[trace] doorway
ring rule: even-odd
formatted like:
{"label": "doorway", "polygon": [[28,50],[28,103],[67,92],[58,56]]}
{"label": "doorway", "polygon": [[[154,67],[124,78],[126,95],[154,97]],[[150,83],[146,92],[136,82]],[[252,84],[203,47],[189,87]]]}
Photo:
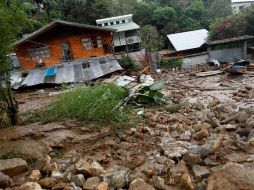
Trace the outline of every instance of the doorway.
{"label": "doorway", "polygon": [[72,61],[73,57],[72,59],[72,54],[70,46],[70,43],[69,42],[65,42],[61,45],[62,55],[62,62],[67,62]]}

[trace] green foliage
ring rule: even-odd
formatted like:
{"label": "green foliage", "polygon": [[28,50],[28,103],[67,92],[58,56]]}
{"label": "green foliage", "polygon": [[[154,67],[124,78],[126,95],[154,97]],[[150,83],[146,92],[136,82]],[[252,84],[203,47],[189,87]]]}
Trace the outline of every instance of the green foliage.
{"label": "green foliage", "polygon": [[129,56],[122,56],[121,59],[118,60],[119,63],[121,67],[127,70],[139,71],[141,68],[140,66],[135,63],[134,62]]}
{"label": "green foliage", "polygon": [[183,58],[181,57],[172,57],[170,58],[165,58],[161,60],[160,64],[159,64],[161,68],[173,69],[174,68],[181,68],[181,67],[183,63]]}
{"label": "green foliage", "polygon": [[128,95],[127,91],[112,84],[106,85],[100,85],[94,86],[78,87],[73,91],[64,93],[59,96],[54,104],[44,111],[32,116],[33,118],[37,118],[38,121],[42,121],[46,122],[51,121],[59,121],[69,119],[76,119],[83,122],[108,125],[111,124],[115,125],[120,124],[127,123],[129,118],[127,111],[112,111],[115,106],[124,98]]}
{"label": "green foliage", "polygon": [[20,158],[22,157],[18,154],[20,153],[16,153],[18,152],[14,150],[9,150],[11,151],[5,152],[1,155],[0,159],[9,159],[16,158]]}
{"label": "green foliage", "polygon": [[158,7],[158,8],[154,10],[153,15],[153,20],[158,26],[162,26],[167,23],[173,21],[176,15],[176,14],[175,10],[171,7],[167,6],[168,7]]}
{"label": "green foliage", "polygon": [[157,51],[161,49],[163,45],[162,39],[159,35],[158,31],[157,31],[156,27],[155,27],[151,25],[145,25],[140,29],[141,39],[141,46],[148,51]]}

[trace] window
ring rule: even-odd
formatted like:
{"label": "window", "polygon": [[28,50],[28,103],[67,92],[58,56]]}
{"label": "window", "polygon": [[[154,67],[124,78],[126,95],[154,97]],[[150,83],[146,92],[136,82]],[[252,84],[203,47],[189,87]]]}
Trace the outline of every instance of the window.
{"label": "window", "polygon": [[86,69],[91,67],[90,66],[89,62],[83,62],[82,65],[82,69]]}
{"label": "window", "polygon": [[104,26],[108,26],[108,23],[104,23]]}
{"label": "window", "polygon": [[91,50],[93,48],[101,48],[103,47],[102,40],[101,36],[91,36],[93,37],[85,38],[81,40],[83,45],[87,50]]}
{"label": "window", "polygon": [[99,24],[97,25],[101,27],[102,25],[103,24]]}
{"label": "window", "polygon": [[126,31],[125,33],[125,37],[132,37],[137,35],[137,34],[136,30],[129,30],[131,31]]}
{"label": "window", "polygon": [[114,22],[110,22],[110,25],[114,25]]}
{"label": "window", "polygon": [[126,20],[122,20],[122,23],[126,23]]}
{"label": "window", "polygon": [[120,24],[120,21],[116,21],[116,24]]}
{"label": "window", "polygon": [[84,47],[88,50],[92,49],[91,39],[89,38],[85,38],[81,40]]}
{"label": "window", "polygon": [[41,58],[45,58],[50,57],[50,51],[48,46],[43,46],[41,47],[33,48],[29,48],[28,51],[28,53],[31,59],[34,60],[39,60]]}

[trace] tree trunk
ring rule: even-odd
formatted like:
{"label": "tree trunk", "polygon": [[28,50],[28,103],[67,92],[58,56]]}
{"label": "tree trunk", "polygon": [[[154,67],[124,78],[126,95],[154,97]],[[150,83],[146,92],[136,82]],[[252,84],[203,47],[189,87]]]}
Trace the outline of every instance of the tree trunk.
{"label": "tree trunk", "polygon": [[18,104],[14,98],[12,94],[12,92],[10,86],[8,88],[8,98],[10,103],[9,107],[8,111],[9,109],[9,115],[11,122],[12,125],[18,125],[20,122],[19,114],[18,109]]}

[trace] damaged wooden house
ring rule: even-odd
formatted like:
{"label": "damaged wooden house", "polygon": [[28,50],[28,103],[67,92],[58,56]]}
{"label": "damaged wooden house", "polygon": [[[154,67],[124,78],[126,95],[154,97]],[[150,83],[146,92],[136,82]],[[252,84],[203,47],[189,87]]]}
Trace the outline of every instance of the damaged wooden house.
{"label": "damaged wooden house", "polygon": [[112,34],[114,30],[95,26],[70,22],[59,20],[55,20],[47,25],[17,41],[13,44],[22,72],[28,74],[22,82],[20,86],[32,86],[40,84],[49,83],[57,84],[89,81],[122,69],[121,67],[112,55]]}

